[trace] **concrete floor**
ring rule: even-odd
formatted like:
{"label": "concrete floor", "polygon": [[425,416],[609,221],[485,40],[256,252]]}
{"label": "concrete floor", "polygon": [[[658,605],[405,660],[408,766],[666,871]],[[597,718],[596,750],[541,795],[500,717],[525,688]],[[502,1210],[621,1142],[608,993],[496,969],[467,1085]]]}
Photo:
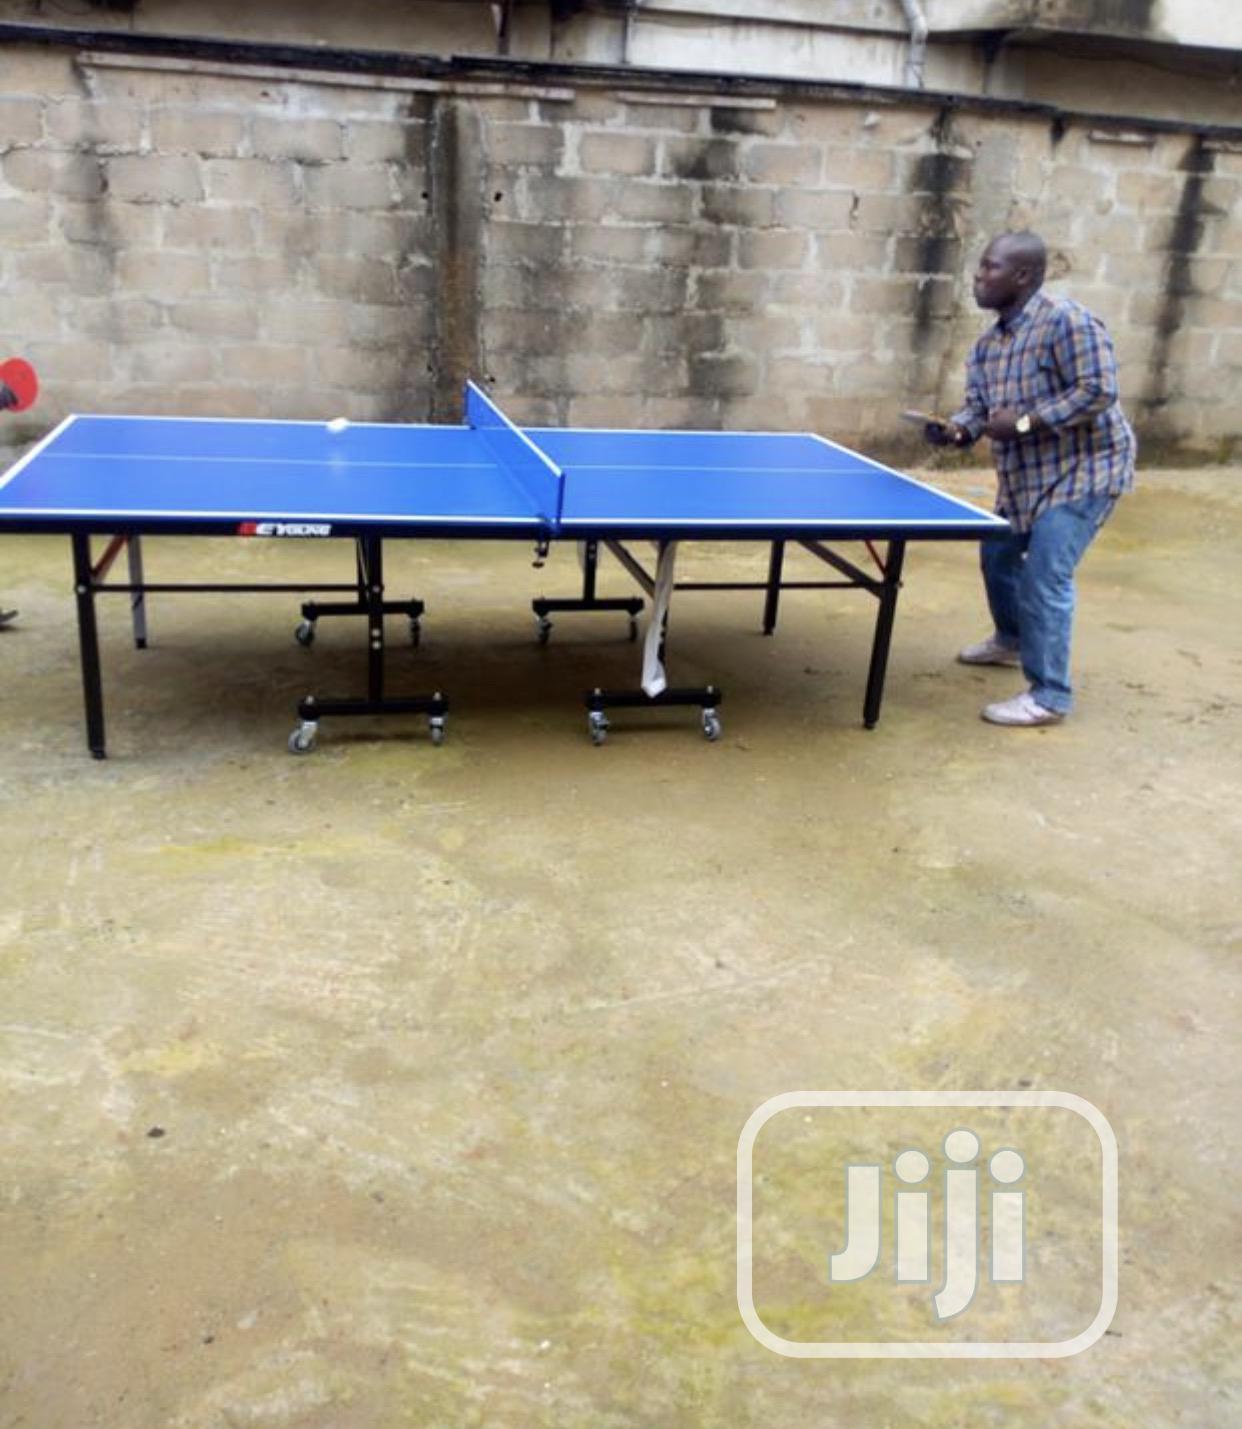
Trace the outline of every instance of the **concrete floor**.
{"label": "concrete floor", "polygon": [[[880,728],[859,727],[871,602],[854,592],[788,597],[776,639],[760,637],[754,596],[683,597],[674,608],[673,678],[721,681],[725,736],[709,745],[688,716],[619,715],[605,748],[590,745],[578,697],[587,683],[632,681],[637,652],[612,617],[562,618],[546,650],[534,644],[528,597],[575,584],[568,552],[537,573],[525,547],[410,547],[393,551],[390,580],[429,601],[424,647],[393,650],[395,678],[452,695],[449,741],[432,749],[421,722],[330,726],[309,758],[285,753],[296,697],[356,683],[359,629],[337,621],[308,652],[293,644],[294,600],[280,596],[157,600],[149,651],[129,649],[121,603],[103,605],[111,759],[94,763],[83,746],[66,541],[0,538],[3,598],[22,618],[0,637],[4,900],[0,913],[0,1424],[24,1429],[446,1426],[848,1429],[916,1425],[1219,1426],[1242,1421],[1237,1361],[1238,991],[1242,668],[1236,609],[1242,558],[1242,472],[1149,473],[1090,554],[1081,579],[1080,712],[1060,729],[1011,733],[981,723],[979,705],[1016,687],[1015,673],[955,666],[952,650],[985,629],[971,548],[925,545],[912,551]],[[1110,1119],[1120,1146],[1121,1304],[1107,1336],[1072,1359],[790,1360],[759,1345],[740,1322],[735,1293],[736,1154],[746,1118],[778,1092],[841,1089],[1056,1089],[1089,1098]],[[914,1142],[935,1153],[942,1115],[785,1113],[756,1145],[756,1292],[768,1321],[791,1339],[1052,1338],[1082,1328],[1098,1290],[1099,1149],[1044,1113],[972,1116],[986,1146],[1020,1143],[1030,1170],[1027,1283],[981,1290],[976,1310],[929,1333],[926,1297],[878,1272],[864,1288],[828,1284],[824,1258],[842,1245],[843,1164]],[[289,578],[325,567],[321,547],[173,542],[148,548],[150,578]],[[964,472],[943,484],[981,496],[985,476]]]}

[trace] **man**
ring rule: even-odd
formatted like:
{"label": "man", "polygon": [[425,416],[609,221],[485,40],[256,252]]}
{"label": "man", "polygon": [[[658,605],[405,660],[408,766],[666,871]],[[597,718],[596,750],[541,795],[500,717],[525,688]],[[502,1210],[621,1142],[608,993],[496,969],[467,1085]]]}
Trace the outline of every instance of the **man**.
{"label": "man", "polygon": [[990,636],[958,653],[963,664],[1021,667],[1030,688],[982,709],[983,718],[998,725],[1030,727],[1059,723],[1071,710],[1070,658],[1075,568],[1119,497],[1133,485],[1136,446],[1133,432],[1119,406],[1115,354],[1104,325],[1080,304],[1041,293],[1046,264],[1045,242],[1032,232],[999,235],[988,244],[973,279],[977,306],[997,312],[997,322],[978,339],[968,359],[965,404],[950,420],[928,422],[924,436],[935,446],[969,447],[983,435],[991,438],[998,480],[996,510],[1011,523],[1012,534],[980,545],[983,580],[995,629]]}

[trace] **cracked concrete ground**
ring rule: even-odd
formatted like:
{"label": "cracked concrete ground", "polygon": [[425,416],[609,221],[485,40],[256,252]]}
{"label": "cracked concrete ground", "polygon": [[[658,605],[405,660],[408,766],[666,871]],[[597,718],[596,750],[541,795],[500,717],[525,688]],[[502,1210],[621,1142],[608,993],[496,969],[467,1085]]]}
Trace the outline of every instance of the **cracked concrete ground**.
{"label": "cracked concrete ground", "polygon": [[[389,584],[428,600],[423,647],[392,646],[393,684],[445,689],[454,701],[447,743],[432,749],[421,721],[327,726],[313,756],[285,753],[297,697],[357,685],[360,630],[326,621],[311,651],[293,643],[294,600],[277,596],[155,599],[150,650],[131,649],[121,602],[102,605],[110,760],[84,752],[67,540],[0,538],[3,602],[22,614],[0,637],[1,913],[0,1424],[28,1429],[394,1429],[398,1426],[783,1429],[953,1425],[1218,1426],[1242,1420],[1237,1364],[1238,870],[1242,863],[1242,646],[1237,638],[1242,492],[1237,470],[1146,474],[1089,555],[1080,579],[1079,712],[1055,730],[1001,731],[978,720],[981,703],[1014,688],[1015,672],[955,666],[952,651],[985,630],[973,548],[952,543],[911,549],[881,725],[867,734],[858,722],[872,609],[860,593],[787,594],[776,637],[759,635],[757,596],[680,597],[673,612],[672,678],[724,685],[724,738],[709,745],[689,715],[619,713],[603,749],[590,744],[579,696],[587,684],[632,682],[637,656],[618,617],[561,617],[546,649],[535,643],[528,598],[575,585],[569,552],[538,573],[518,545],[395,546]],[[1120,1302],[1107,1334],[1077,1356],[1053,1359],[793,1359],[760,1345],[741,1322],[736,1295],[737,1148],[748,1117],[783,1091],[1054,1089],[1089,1099],[1109,1120],[1119,1142]],[[830,1284],[826,1257],[843,1245],[843,1165],[916,1143],[935,1155],[943,1112],[783,1112],[755,1141],[755,1299],[763,1321],[793,1341],[1056,1340],[1081,1330],[1099,1299],[1102,1151],[1071,1114],[968,1112],[986,1147],[1020,1145],[1028,1163],[1025,1282],[980,1288],[974,1309],[936,1327],[925,1287],[897,1286],[890,1266],[862,1285]],[[328,552],[299,545],[171,541],[147,546],[149,578],[284,578],[323,572]],[[762,570],[762,551],[692,548],[687,568]],[[941,483],[985,501],[983,473],[959,473]]]}

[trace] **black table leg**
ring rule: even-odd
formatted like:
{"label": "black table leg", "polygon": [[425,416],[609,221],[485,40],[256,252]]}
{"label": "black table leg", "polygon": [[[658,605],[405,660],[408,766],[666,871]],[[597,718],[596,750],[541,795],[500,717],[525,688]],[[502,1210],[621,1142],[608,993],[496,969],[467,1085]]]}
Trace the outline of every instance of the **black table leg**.
{"label": "black table leg", "polygon": [[770,635],[776,627],[786,543],[782,539],[771,543],[769,570],[763,621],[763,634]]}
{"label": "black table leg", "polygon": [[864,724],[867,729],[874,728],[879,718],[888,658],[905,553],[905,540],[894,540],[889,543],[885,562],[864,703]]}
{"label": "black table leg", "polygon": [[82,672],[88,746],[93,757],[100,759],[106,758],[105,731],[100,658],[95,605],[95,589],[92,567],[89,535],[73,534],[71,538]]}

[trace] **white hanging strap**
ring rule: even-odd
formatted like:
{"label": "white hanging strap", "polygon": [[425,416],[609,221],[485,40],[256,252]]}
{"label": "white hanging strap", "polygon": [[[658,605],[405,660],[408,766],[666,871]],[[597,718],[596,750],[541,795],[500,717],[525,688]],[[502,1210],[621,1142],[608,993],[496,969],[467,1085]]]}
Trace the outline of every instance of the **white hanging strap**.
{"label": "white hanging strap", "polygon": [[665,625],[674,584],[677,541],[660,542],[652,599],[652,609],[644,641],[642,676],[641,683],[643,691],[649,696],[655,696],[663,692],[667,685],[662,656]]}

